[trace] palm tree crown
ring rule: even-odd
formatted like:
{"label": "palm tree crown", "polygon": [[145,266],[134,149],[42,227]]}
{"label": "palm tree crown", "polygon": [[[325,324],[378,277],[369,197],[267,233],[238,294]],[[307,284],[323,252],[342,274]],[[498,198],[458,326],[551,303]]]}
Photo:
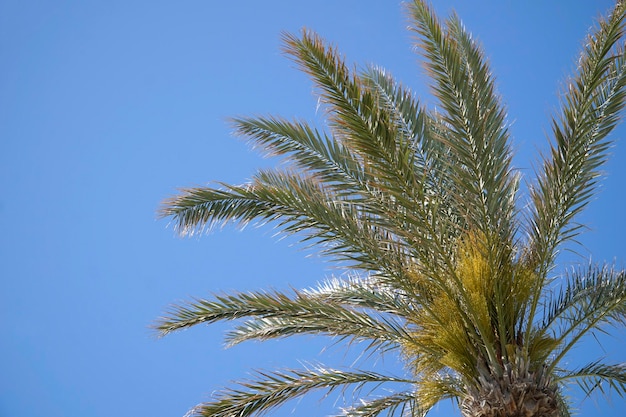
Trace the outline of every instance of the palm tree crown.
{"label": "palm tree crown", "polygon": [[518,172],[514,169],[506,115],[482,51],[455,15],[441,22],[425,2],[416,0],[407,7],[438,105],[436,110],[424,108],[412,93],[379,67],[352,72],[334,47],[329,47],[312,31],[284,35],[285,52],[311,77],[326,111],[327,126],[318,129],[305,122],[277,117],[234,118],[235,130],[269,154],[286,159],[280,169],[259,170],[248,184],[186,189],[163,204],[160,214],[173,218],[181,234],[187,235],[226,223],[270,222],[286,235],[295,234],[350,271],[349,278],[331,278],[314,289],[287,292],[267,291],[221,294],[175,306],[155,325],[162,335],[200,323],[244,319],[227,337],[228,344],[308,333],[334,336],[347,341],[364,341],[370,353],[395,352],[405,364],[405,374],[398,377],[362,369],[331,369],[320,365],[302,369],[256,373],[257,378],[217,393],[214,399],[193,409],[196,416],[256,416],[311,391],[388,384],[393,390],[366,398],[339,411],[341,416],[422,415],[444,398],[456,400],[464,416],[569,416],[570,407],[563,390],[566,382],[576,381],[586,394],[602,389],[626,395],[626,365],[595,361],[572,370],[563,359],[584,336],[626,322],[626,273],[605,264],[589,264],[557,278],[553,268],[561,247],[574,240],[582,228],[575,220],[594,194],[610,143],[608,136],[618,121],[625,97],[626,69],[623,40],[626,8],[620,1],[590,34],[563,97],[560,113],[551,121],[551,151],[543,157],[526,196],[520,196]]}

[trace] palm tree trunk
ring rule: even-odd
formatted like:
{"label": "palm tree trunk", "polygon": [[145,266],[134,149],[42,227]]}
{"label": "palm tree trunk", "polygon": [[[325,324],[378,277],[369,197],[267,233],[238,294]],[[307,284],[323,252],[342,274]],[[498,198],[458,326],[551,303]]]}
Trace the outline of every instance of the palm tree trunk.
{"label": "palm tree trunk", "polygon": [[497,378],[491,375],[481,375],[478,387],[468,387],[467,394],[460,403],[461,414],[465,417],[558,417],[560,412],[557,389],[550,383],[549,378],[542,372],[530,372],[525,365],[519,366],[506,364],[503,375]]}

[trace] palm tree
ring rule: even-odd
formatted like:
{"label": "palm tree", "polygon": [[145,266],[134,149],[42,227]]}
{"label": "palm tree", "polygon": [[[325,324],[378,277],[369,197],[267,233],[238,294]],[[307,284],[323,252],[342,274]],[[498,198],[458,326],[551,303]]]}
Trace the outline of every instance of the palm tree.
{"label": "palm tree", "polygon": [[[315,390],[353,389],[366,397],[340,411],[340,416],[423,415],[442,399],[454,399],[464,416],[569,416],[572,409],[563,389],[568,382],[577,382],[586,395],[598,391],[626,394],[626,364],[608,364],[598,360],[573,369],[567,367],[566,356],[585,337],[626,323],[626,273],[609,265],[592,263],[558,274],[555,267],[559,252],[575,240],[583,227],[575,221],[595,193],[611,141],[607,138],[617,123],[625,99],[626,69],[623,40],[626,8],[620,1],[587,39],[574,76],[568,81],[560,112],[551,122],[551,145],[520,202],[520,175],[514,168],[505,112],[482,52],[455,14],[441,22],[425,2],[414,0],[408,9],[438,103],[436,110],[425,109],[411,92],[378,67],[352,72],[335,48],[327,46],[313,31],[284,35],[285,52],[312,78],[326,111],[327,126],[318,129],[305,122],[277,117],[234,118],[235,129],[268,154],[286,159],[279,169],[260,170],[248,184],[186,189],[162,204],[161,215],[172,218],[181,234],[188,235],[230,222],[274,224],[285,236],[293,233],[350,272],[342,278],[329,278],[314,289],[220,294],[175,306],[154,325],[162,335],[202,323],[244,319],[227,337],[228,344],[305,334],[328,335],[345,341],[348,348],[364,347],[368,354],[396,354],[406,367],[404,375],[396,376],[365,369],[337,369],[316,365],[297,370],[258,371],[255,378],[218,393],[212,401],[197,406],[192,413],[198,416],[256,416]],[[370,385],[389,389],[361,391]]]}

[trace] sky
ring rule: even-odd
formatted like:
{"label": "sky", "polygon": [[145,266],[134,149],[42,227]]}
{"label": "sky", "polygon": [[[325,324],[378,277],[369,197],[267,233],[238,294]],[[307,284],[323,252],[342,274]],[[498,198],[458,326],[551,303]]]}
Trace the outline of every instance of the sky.
{"label": "sky", "polygon": [[[357,68],[372,63],[385,67],[432,106],[425,76],[413,48],[403,8],[398,0],[238,1],[0,0],[0,417],[138,416],[179,417],[230,381],[248,376],[252,368],[299,367],[302,362],[339,362],[347,359],[338,346],[325,351],[327,339],[307,337],[223,349],[223,335],[229,325],[200,327],[159,339],[149,327],[171,303],[223,291],[309,287],[334,273],[329,263],[298,248],[293,239],[278,240],[270,228],[225,228],[203,237],[180,239],[156,213],[159,203],[182,187],[216,182],[244,183],[258,167],[272,165],[231,134],[228,116],[272,114],[318,120],[311,82],[281,52],[281,33],[311,28],[338,47]],[[509,1],[434,0],[435,10],[444,15],[455,9],[484,47],[508,109],[518,169],[531,179],[539,150],[546,150],[549,118],[558,107],[557,97],[573,67],[584,35],[597,17],[612,6],[609,0]],[[621,125],[613,134],[616,141],[601,190],[580,220],[590,226],[573,261],[584,262],[590,257],[623,265],[626,255],[625,235],[626,129]],[[604,341],[602,347],[592,340],[573,353],[572,364],[587,356],[623,361],[626,333],[621,331]],[[583,403],[580,415],[622,416],[626,398],[592,398]],[[334,398],[325,401],[307,400],[278,409],[273,416],[330,414]],[[447,402],[433,411],[432,416],[453,415]],[[383,365],[398,366],[392,357]]]}

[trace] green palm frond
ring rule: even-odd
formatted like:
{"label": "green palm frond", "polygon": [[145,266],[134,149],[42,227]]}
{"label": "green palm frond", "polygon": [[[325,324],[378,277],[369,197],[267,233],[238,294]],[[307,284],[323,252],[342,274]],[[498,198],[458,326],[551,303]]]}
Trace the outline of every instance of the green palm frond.
{"label": "green palm frond", "polygon": [[621,397],[626,395],[626,363],[612,365],[606,364],[599,361],[595,361],[574,370],[561,370],[560,374],[555,380],[560,383],[574,380],[588,397],[597,391],[607,396],[611,392],[618,393]]}
{"label": "green palm frond", "polygon": [[382,280],[378,277],[373,276],[368,278],[354,277],[345,279],[335,278],[323,281],[315,288],[301,291],[311,298],[325,302],[342,304],[365,309],[370,309],[382,313],[392,314],[400,318],[409,319],[421,303],[420,299],[411,298],[399,288],[390,286],[386,280]]}
{"label": "green palm frond", "polygon": [[385,413],[389,416],[399,415],[406,416],[423,417],[425,414],[416,402],[414,392],[408,391],[368,400],[361,400],[360,404],[344,409],[340,416],[351,417],[375,417]]}
{"label": "green palm frond", "polygon": [[233,320],[248,317],[255,318],[246,322],[230,333],[227,339],[231,346],[245,340],[256,339],[264,340],[304,333],[323,334],[356,340],[368,340],[377,346],[386,345],[397,345],[409,337],[401,324],[391,317],[385,317],[379,313],[374,315],[334,303],[309,297],[302,293],[296,292],[292,296],[279,292],[268,293],[252,292],[216,296],[209,300],[200,300],[173,307],[167,315],[159,320],[155,327],[162,335],[203,323],[207,324],[222,320]]}
{"label": "green palm frond", "polygon": [[400,84],[384,69],[377,67],[369,67],[362,77],[365,84],[373,93],[379,107],[389,112],[391,122],[394,123],[403,136],[410,140],[412,146],[411,151],[417,154],[415,162],[419,168],[425,169],[431,161],[428,154],[436,143],[429,137],[429,117],[411,91]]}
{"label": "green palm frond", "polygon": [[602,325],[612,324],[626,325],[626,270],[618,271],[607,266],[591,266],[574,270],[567,283],[557,295],[546,306],[546,315],[541,328],[553,333],[555,341],[559,347],[558,353],[552,363],[551,367],[555,367],[564,356],[576,345],[578,341],[588,333],[597,330],[602,331]]}
{"label": "green palm frond", "polygon": [[269,117],[269,118],[261,117],[257,118],[241,118],[233,119],[233,123],[238,134],[249,138],[254,145],[262,147],[269,156],[283,156],[288,163],[296,165],[300,169],[305,169],[312,175],[318,176],[324,183],[332,187],[340,195],[350,196],[356,198],[361,193],[367,192],[367,175],[358,158],[348,147],[322,133],[303,122],[290,122],[280,118]]}
{"label": "green palm frond", "polygon": [[328,119],[335,138],[359,153],[363,163],[371,168],[376,175],[370,179],[376,181],[384,181],[386,185],[395,187],[409,183],[413,184],[414,170],[412,153],[406,151],[411,143],[399,135],[387,111],[378,106],[375,96],[363,85],[363,81],[355,74],[350,72],[334,48],[328,48],[318,35],[305,31],[300,38],[290,35],[285,35],[286,52],[291,55],[304,71],[310,75],[320,90],[321,101],[328,105]]}
{"label": "green palm frond", "polygon": [[[529,261],[536,269],[540,278],[532,296],[527,323],[528,327],[532,326],[547,274],[552,267],[560,246],[578,235],[582,226],[575,223],[575,218],[586,206],[595,192],[600,175],[599,169],[606,160],[611,143],[607,138],[619,119],[619,111],[624,107],[626,76],[626,60],[622,43],[626,13],[626,4],[618,1],[611,16],[599,23],[599,29],[589,37],[578,64],[578,73],[569,83],[562,105],[562,115],[553,120],[552,127],[555,143],[551,146],[550,158],[544,158],[542,170],[538,174],[537,184],[529,190],[532,203],[529,230]],[[526,337],[532,333],[527,329]]]}
{"label": "green palm frond", "polygon": [[[421,178],[423,171],[416,169],[415,163],[414,142],[416,138],[406,136],[399,130],[387,108],[379,105],[379,98],[367,86],[367,82],[348,70],[346,65],[338,56],[334,48],[327,48],[318,36],[308,32],[304,32],[301,39],[291,36],[286,36],[287,51],[312,78],[320,89],[321,100],[328,105],[329,123],[334,138],[357,154],[357,161],[365,168],[367,192],[363,193],[373,201],[386,197],[382,213],[379,208],[368,214],[375,216],[382,214],[387,218],[392,219],[396,216],[414,216],[411,220],[421,222],[415,218],[414,210],[421,199],[422,188]],[[388,205],[393,198],[394,206]],[[375,204],[367,208],[377,208]],[[390,210],[394,212],[395,216],[391,215]]]}
{"label": "green palm frond", "polygon": [[190,236],[196,233],[211,230],[214,226],[236,221],[243,225],[258,219],[269,221],[279,216],[277,204],[263,201],[255,196],[249,186],[238,186],[223,184],[223,188],[219,189],[207,187],[189,188],[180,190],[180,194],[164,201],[159,211],[160,216],[172,218],[178,233],[183,236]]}
{"label": "green palm frond", "polygon": [[[430,229],[421,222],[416,222],[414,234],[426,231],[440,239],[439,245],[443,247],[450,243],[441,238],[446,237],[451,240],[457,238],[461,227],[458,220],[461,216],[450,200],[454,197],[450,177],[450,160],[452,156],[446,139],[442,122],[422,109],[410,90],[397,83],[384,69],[371,67],[362,75],[369,88],[373,90],[380,106],[388,111],[399,132],[410,140],[409,146],[413,156],[413,164],[415,168],[416,181],[419,185],[422,218],[432,221],[436,219],[438,223],[429,225]],[[429,260],[423,263],[431,263]]]}
{"label": "green palm frond", "polygon": [[[450,150],[445,140],[442,140],[441,123],[423,109],[411,91],[395,81],[391,75],[382,68],[371,67],[364,73],[363,78],[369,88],[373,90],[378,101],[378,105],[388,111],[392,120],[401,134],[409,139],[410,150],[413,154],[413,162],[418,181],[426,194],[436,195],[441,205],[449,196],[450,190],[448,186]],[[451,209],[448,204],[444,209]]]}
{"label": "green palm frond", "polygon": [[487,239],[495,232],[502,241],[510,240],[513,232],[512,217],[514,213],[516,182],[510,167],[512,154],[508,141],[508,134],[505,124],[505,111],[495,91],[494,82],[481,51],[464,29],[456,17],[450,18],[445,29],[424,2],[415,2],[409,7],[415,22],[414,30],[420,36],[421,46],[429,72],[434,81],[434,92],[444,110],[443,119],[449,128],[446,142],[453,154],[449,161],[460,213],[464,213],[469,229],[480,230]]}
{"label": "green palm frond", "polygon": [[287,234],[303,232],[308,234],[303,239],[318,242],[325,253],[353,263],[358,268],[369,270],[382,268],[392,276],[397,276],[407,255],[406,244],[398,239],[384,228],[387,217],[372,218],[356,203],[351,200],[338,199],[313,178],[306,178],[294,173],[265,171],[257,174],[254,182],[246,186],[227,186],[226,190],[202,188],[184,190],[182,194],[166,202],[162,214],[173,216],[180,230],[189,234],[189,228],[211,227],[216,224],[237,221],[241,224],[256,220],[267,222],[276,221],[279,228]]}
{"label": "green palm frond", "polygon": [[412,338],[406,330],[406,320],[415,313],[415,305],[408,304],[408,298],[374,279],[366,280],[353,279],[349,280],[332,279],[322,283],[315,289],[296,291],[293,302],[303,308],[309,306],[309,311],[285,312],[278,314],[261,314],[257,318],[247,321],[227,334],[226,339],[229,346],[253,339],[262,340],[307,333],[323,334],[353,341],[367,341],[366,350],[376,349],[380,352],[396,349]]}
{"label": "green palm frond", "polygon": [[566,284],[546,302],[546,306],[544,312],[545,316],[541,328],[552,328],[564,324],[568,327],[572,327],[571,323],[579,323],[585,320],[581,317],[587,316],[599,308],[603,308],[603,320],[613,319],[622,322],[626,317],[626,271],[615,269],[606,265],[589,265],[588,267],[575,269],[566,278]]}
{"label": "green palm frond", "polygon": [[599,169],[606,159],[611,142],[605,139],[619,121],[619,111],[623,108],[625,95],[624,86],[626,82],[626,60],[621,40],[623,35],[626,6],[619,1],[610,18],[601,22],[598,31],[589,37],[578,64],[578,74],[569,82],[563,99],[562,114],[552,121],[554,140],[549,157],[544,158],[542,169],[539,173],[537,185],[531,189],[532,213],[529,231],[533,261],[544,269],[551,267],[560,244],[575,237],[582,227],[573,222],[575,218],[584,208],[594,194],[600,174]]}
{"label": "green palm frond", "polygon": [[[446,173],[442,166],[445,159],[447,147],[435,134],[435,122],[432,118],[421,106],[411,91],[395,81],[387,71],[377,67],[369,67],[362,77],[365,85],[372,91],[378,106],[389,114],[390,120],[396,127],[400,138],[406,138],[406,144],[402,152],[410,152],[412,159],[413,169],[421,186],[427,189],[435,184],[439,184],[444,179]],[[437,191],[447,191],[437,187]]]}
{"label": "green palm frond", "polygon": [[279,371],[270,373],[257,371],[255,380],[240,381],[239,386],[223,390],[217,393],[214,401],[202,404],[193,410],[193,416],[201,417],[228,417],[237,416],[242,417],[261,414],[282,405],[288,401],[299,397],[315,390],[324,390],[329,393],[337,389],[344,390],[349,388],[358,391],[368,384],[374,384],[378,385],[392,383],[404,385],[415,382],[404,378],[398,378],[367,371],[344,371],[326,368],[320,366],[312,369]]}
{"label": "green palm frond", "polygon": [[406,332],[401,324],[389,318],[381,317],[373,317],[366,314],[349,311],[334,307],[305,316],[285,316],[253,319],[247,321],[228,332],[225,338],[228,347],[250,340],[262,341],[293,336],[303,334],[326,335],[342,341],[347,339],[350,343],[357,342],[366,342],[365,351],[376,350],[378,354],[398,349],[402,342],[411,337]]}
{"label": "green palm frond", "polygon": [[436,195],[425,193],[424,170],[415,164],[415,142],[421,139],[403,134],[388,106],[381,106],[379,94],[369,88],[367,80],[351,73],[333,48],[326,48],[319,36],[304,31],[301,39],[289,35],[285,37],[287,51],[312,78],[320,89],[321,100],[329,106],[328,113],[329,124],[334,138],[355,153],[366,174],[365,190],[360,193],[370,203],[365,208],[370,218],[383,218],[394,221],[396,225],[389,230],[394,234],[405,234],[414,248],[427,247],[436,252],[446,252],[439,238],[444,233],[432,233],[432,223],[431,208],[425,208],[427,204],[435,205]]}

